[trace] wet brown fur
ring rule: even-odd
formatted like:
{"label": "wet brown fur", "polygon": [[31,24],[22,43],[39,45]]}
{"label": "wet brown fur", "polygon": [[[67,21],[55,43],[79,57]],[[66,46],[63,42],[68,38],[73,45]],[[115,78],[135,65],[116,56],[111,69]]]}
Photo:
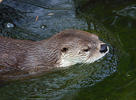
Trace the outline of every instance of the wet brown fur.
{"label": "wet brown fur", "polygon": [[[47,72],[49,71],[58,65],[58,62],[60,58],[61,54],[61,50],[59,50],[63,47],[61,47],[64,41],[71,41],[75,39],[73,38],[83,38],[83,40],[88,41],[93,41],[90,39],[98,38],[97,36],[93,34],[89,34],[88,32],[76,30],[66,30],[61,32],[46,40],[37,41],[37,42],[32,41],[28,40],[18,40],[9,38],[1,37],[0,38],[0,80],[11,79],[13,78],[17,79],[21,77],[27,76],[35,74]],[[92,38],[89,38],[90,37]]]}

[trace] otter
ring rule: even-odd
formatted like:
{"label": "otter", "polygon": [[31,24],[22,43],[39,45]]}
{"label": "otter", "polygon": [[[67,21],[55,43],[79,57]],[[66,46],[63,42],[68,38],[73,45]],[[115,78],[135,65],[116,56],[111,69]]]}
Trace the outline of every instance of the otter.
{"label": "otter", "polygon": [[56,34],[48,39],[43,40],[39,41],[24,40],[20,40],[4,37],[0,37],[0,79],[18,79],[25,76],[37,75],[43,73],[51,71],[55,68],[67,67],[78,63],[91,63],[101,58],[108,53],[109,49],[109,48],[105,42],[100,41],[97,35],[87,32],[79,30],[69,29]]}

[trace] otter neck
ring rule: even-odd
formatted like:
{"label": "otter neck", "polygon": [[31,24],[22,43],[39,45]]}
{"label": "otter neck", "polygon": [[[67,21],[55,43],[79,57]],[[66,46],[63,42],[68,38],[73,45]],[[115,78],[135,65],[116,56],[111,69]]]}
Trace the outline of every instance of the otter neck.
{"label": "otter neck", "polygon": [[[60,52],[58,44],[57,45],[56,41],[44,40],[40,41],[42,42],[38,42],[41,43],[37,45],[39,46],[35,46],[42,49],[40,49],[39,49],[42,54],[40,54],[41,56],[41,60],[42,58],[43,63],[50,67],[54,67],[56,65],[60,58]],[[42,50],[42,53],[41,51]]]}

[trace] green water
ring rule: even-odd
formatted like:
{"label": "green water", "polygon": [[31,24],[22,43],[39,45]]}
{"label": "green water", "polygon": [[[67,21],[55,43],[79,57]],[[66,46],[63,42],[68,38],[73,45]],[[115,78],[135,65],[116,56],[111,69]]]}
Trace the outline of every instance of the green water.
{"label": "green water", "polygon": [[122,2],[118,3],[118,4],[113,1],[113,2],[106,3],[102,2],[98,3],[94,6],[94,8],[89,7],[85,8],[88,9],[87,13],[83,11],[85,11],[85,9],[82,9],[82,12],[79,13],[84,13],[88,15],[90,15],[97,19],[98,22],[102,23],[108,30],[112,36],[114,36],[116,40],[118,43],[117,44],[113,43],[114,47],[117,47],[119,51],[121,52],[117,53],[119,57],[118,62],[117,71],[113,74],[106,78],[102,81],[89,88],[86,88],[80,89],[78,93],[77,92],[75,97],[74,95],[74,99],[79,100],[126,100],[136,100],[136,27],[136,6],[135,2]]}
{"label": "green water", "polygon": [[[74,4],[75,9],[63,12],[59,11],[55,11],[58,15],[56,13],[56,17],[53,17],[50,25],[45,22],[47,21],[42,20],[47,26],[47,30],[41,30],[36,26],[39,33],[38,39],[32,37],[32,39],[37,40],[44,38],[49,37],[48,33],[49,34],[53,32],[57,32],[69,28],[74,28],[83,30],[95,33],[104,41],[109,44],[110,48],[110,52],[102,59],[97,62],[88,65],[82,64],[78,64],[67,69],[60,70],[50,73],[45,74],[44,76],[26,80],[12,82],[9,84],[0,87],[0,100],[136,100],[136,77],[135,79],[136,73],[136,38],[136,6],[135,2],[129,1],[123,2],[123,0],[120,0],[120,2],[115,1],[101,2],[93,2],[93,4],[88,0],[84,1],[80,0],[78,1],[74,0],[73,4]],[[21,35],[27,31],[17,27],[7,31],[16,32],[22,32],[17,38],[22,38],[28,37],[26,38],[31,40],[31,35]],[[29,28],[33,34],[35,31],[32,26]],[[44,31],[48,34],[39,34]],[[59,19],[59,14],[63,17]],[[42,10],[43,15],[46,14]],[[20,27],[26,28],[24,25]],[[45,16],[45,19],[49,19]]]}

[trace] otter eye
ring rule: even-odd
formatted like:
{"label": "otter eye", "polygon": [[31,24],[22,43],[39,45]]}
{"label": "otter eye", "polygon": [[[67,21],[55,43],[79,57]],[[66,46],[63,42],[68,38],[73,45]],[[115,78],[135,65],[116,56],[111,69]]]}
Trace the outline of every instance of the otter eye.
{"label": "otter eye", "polygon": [[88,52],[89,50],[89,48],[87,48],[82,50],[85,52]]}
{"label": "otter eye", "polygon": [[68,50],[68,48],[64,47],[64,49],[63,47],[61,51],[63,52],[67,52]]}

